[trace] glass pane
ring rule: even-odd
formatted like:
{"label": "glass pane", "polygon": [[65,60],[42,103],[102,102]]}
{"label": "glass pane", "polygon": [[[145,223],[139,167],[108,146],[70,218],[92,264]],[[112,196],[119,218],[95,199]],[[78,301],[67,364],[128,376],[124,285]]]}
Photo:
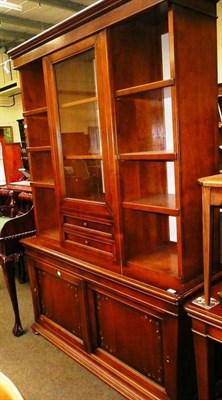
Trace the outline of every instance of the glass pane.
{"label": "glass pane", "polygon": [[74,160],[66,160],[64,163],[65,176],[66,192],[67,197],[87,199],[99,201],[100,199],[102,202],[104,193],[103,182],[102,165],[102,161],[96,160],[85,160],[78,159]]}
{"label": "glass pane", "polygon": [[104,192],[102,154],[97,91],[95,71],[95,65],[94,48],[56,64],[55,69],[59,110],[61,138],[65,179],[65,189],[67,197],[79,198],[100,201],[104,199]]}

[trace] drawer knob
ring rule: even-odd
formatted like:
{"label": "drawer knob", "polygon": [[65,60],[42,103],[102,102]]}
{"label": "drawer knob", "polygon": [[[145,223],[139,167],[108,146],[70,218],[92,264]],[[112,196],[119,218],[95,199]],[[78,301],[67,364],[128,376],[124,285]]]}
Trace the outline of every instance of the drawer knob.
{"label": "drawer knob", "polygon": [[85,221],[83,225],[85,226],[83,227],[85,227],[89,226],[88,225],[87,221],[86,223]]}
{"label": "drawer knob", "polygon": [[61,277],[61,275],[62,275],[60,271],[57,271],[57,276]]}
{"label": "drawer knob", "polygon": [[85,240],[85,244],[88,245],[89,245],[89,241],[87,240]]}

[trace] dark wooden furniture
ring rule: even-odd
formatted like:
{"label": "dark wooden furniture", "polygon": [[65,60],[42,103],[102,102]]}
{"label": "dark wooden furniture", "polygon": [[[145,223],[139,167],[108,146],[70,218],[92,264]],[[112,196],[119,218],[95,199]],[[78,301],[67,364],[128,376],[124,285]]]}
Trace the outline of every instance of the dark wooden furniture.
{"label": "dark wooden furniture", "polygon": [[[216,234],[219,240],[220,236],[220,224],[218,224],[216,230],[216,225],[214,220],[215,214],[215,206],[218,211],[218,222],[220,222],[219,219],[220,208],[222,204],[222,174],[218,174],[216,175],[210,176],[198,179],[199,182],[202,186],[202,210],[203,232],[203,250],[204,272],[204,296],[202,304],[203,306],[203,302],[207,307],[211,305],[211,291],[212,271],[212,267],[215,262],[215,254],[213,258],[214,243]],[[219,266],[220,264],[220,244],[218,239],[217,242],[218,248],[216,256],[216,265]],[[214,306],[214,299],[213,304]]]}
{"label": "dark wooden furniture", "polygon": [[16,288],[15,279],[15,264],[21,261],[21,257],[23,256],[23,248],[20,243],[20,239],[30,236],[35,234],[35,229],[34,218],[33,205],[32,208],[26,213],[20,216],[17,216],[13,218],[6,218],[6,222],[2,224],[0,234],[0,263],[2,267],[3,273],[12,304],[14,312],[15,318],[15,323],[13,329],[13,334],[16,336],[21,336],[24,332],[21,323],[19,312]]}
{"label": "dark wooden furniture", "polygon": [[6,216],[13,217],[19,214],[23,214],[31,208],[32,204],[32,192],[30,182],[26,181],[19,181],[15,184],[11,183],[7,185],[0,185],[0,216]]}
{"label": "dark wooden furniture", "polygon": [[215,358],[215,345],[212,341],[222,342],[222,309],[221,305],[222,297],[222,284],[213,282],[213,264],[220,265],[220,253],[218,250],[216,260],[214,252],[215,248],[214,242],[217,242],[217,249],[221,250],[221,246],[215,238],[216,235],[221,242],[220,233],[220,225],[215,224],[215,210],[217,211],[216,218],[220,214],[220,210],[222,203],[222,173],[217,175],[205,177],[198,180],[202,187],[202,208],[203,230],[203,248],[204,270],[204,292],[199,294],[194,300],[185,305],[185,309],[192,320],[192,328],[194,340],[198,388],[198,400],[211,400],[216,399],[216,384],[217,370]]}
{"label": "dark wooden furniture", "polygon": [[35,314],[34,330],[44,336],[130,399],[192,399],[195,392],[195,371],[190,323],[182,305],[202,286],[203,278],[202,238],[201,231],[201,191],[197,178],[218,173],[218,128],[216,56],[216,0],[148,0],[105,0],[98,3],[9,52],[15,66],[20,72],[25,122],[37,233],[37,237],[22,241],[25,247]]}
{"label": "dark wooden furniture", "polygon": [[[201,307],[198,303],[190,302],[184,307],[192,320],[192,329],[194,340],[198,388],[198,400],[214,400],[221,397],[216,397],[217,380],[221,379],[221,372],[216,363],[216,351],[215,346],[218,342],[222,344],[222,307],[220,302],[213,307]],[[211,291],[212,298],[216,300],[221,300],[218,294],[222,291],[222,287],[221,282],[216,284],[212,284]],[[204,294],[200,293],[200,299],[203,298]],[[221,364],[221,356],[220,358],[220,366]]]}
{"label": "dark wooden furniture", "polygon": [[9,189],[6,187],[2,187],[2,189],[0,185],[0,216],[10,216],[11,218],[15,216],[15,204],[14,191]]}
{"label": "dark wooden furniture", "polygon": [[0,238],[0,262],[2,266],[4,275],[15,315],[15,324],[13,330],[14,336],[20,336],[23,332],[20,319],[18,305],[15,282],[15,267],[17,264],[18,270],[18,279],[22,284],[26,279],[26,273],[23,261],[23,248],[18,240],[35,233],[34,217],[31,187],[29,183],[23,181],[16,184],[12,184],[0,186],[0,210],[1,214],[0,223],[1,227]]}

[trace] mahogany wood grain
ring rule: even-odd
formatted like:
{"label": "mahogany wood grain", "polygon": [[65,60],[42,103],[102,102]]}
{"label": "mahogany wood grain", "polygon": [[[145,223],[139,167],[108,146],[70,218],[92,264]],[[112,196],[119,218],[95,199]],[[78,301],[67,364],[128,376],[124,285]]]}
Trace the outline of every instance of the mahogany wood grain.
{"label": "mahogany wood grain", "polygon": [[[216,0],[163,0],[105,0],[9,52],[22,77],[24,114],[28,127],[29,158],[37,232],[36,239],[24,240],[34,304],[35,320],[33,328],[130,399],[188,400],[196,394],[194,360],[190,324],[182,305],[203,286],[201,190],[197,182],[198,178],[216,173],[218,164],[216,58]],[[88,169],[100,183],[100,194],[95,193],[90,179],[81,180],[73,172],[85,177]],[[100,133],[101,145],[97,143]]]}
{"label": "mahogany wood grain", "polygon": [[[213,218],[214,214],[213,211],[213,207],[220,207],[222,203],[222,174],[205,177],[198,180],[202,187],[202,209],[203,231],[203,249],[204,271],[204,296],[206,305],[209,306],[210,304],[211,291],[212,269],[213,260],[212,256],[213,246]],[[219,262],[219,254],[218,256],[218,264]]]}

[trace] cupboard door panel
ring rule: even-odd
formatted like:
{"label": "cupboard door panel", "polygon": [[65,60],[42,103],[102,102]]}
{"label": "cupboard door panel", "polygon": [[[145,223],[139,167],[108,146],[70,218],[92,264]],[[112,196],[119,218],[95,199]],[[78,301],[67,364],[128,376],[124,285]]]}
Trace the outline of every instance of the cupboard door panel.
{"label": "cupboard door panel", "polygon": [[62,279],[59,275],[59,270],[57,276],[38,268],[37,273],[37,279],[40,303],[40,314],[45,316],[76,336],[82,339],[83,338],[82,331],[82,326],[80,304],[80,294],[79,281],[74,282]]}
{"label": "cupboard door panel", "polygon": [[163,385],[164,381],[163,358],[162,320],[159,318],[135,307],[112,298],[107,295],[99,293],[95,293],[96,331],[96,335],[97,347],[102,349],[142,374],[151,379],[159,384]]}

